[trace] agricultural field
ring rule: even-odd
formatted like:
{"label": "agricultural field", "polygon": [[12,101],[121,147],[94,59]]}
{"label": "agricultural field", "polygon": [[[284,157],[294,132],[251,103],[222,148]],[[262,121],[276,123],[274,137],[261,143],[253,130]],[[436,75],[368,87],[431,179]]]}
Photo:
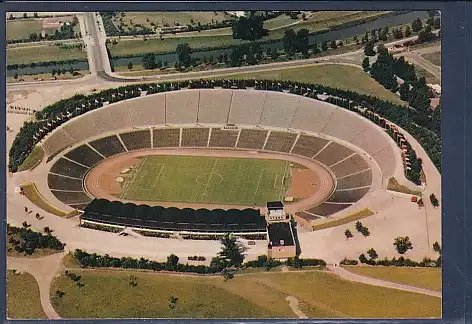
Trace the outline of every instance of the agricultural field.
{"label": "agricultural field", "polygon": [[128,176],[121,189],[120,198],[137,201],[159,201],[208,203],[253,206],[264,206],[267,201],[282,199],[287,189],[289,181],[288,174],[289,162],[281,160],[256,159],[180,156],[147,156],[142,159]]}
{"label": "agricultural field", "polygon": [[[441,299],[434,297],[346,281],[323,271],[251,273],[237,276],[233,279],[226,281],[220,276],[202,277],[131,271],[101,270],[84,270],[76,269],[74,273],[81,276],[80,281],[84,287],[78,287],[76,283],[63,274],[54,280],[51,291],[62,290],[65,294],[61,297],[51,296],[53,305],[58,313],[65,318],[129,318],[150,317],[173,318],[179,317],[188,318],[292,318],[296,317],[285,298],[290,295],[298,298],[301,311],[311,318],[382,318],[441,317]],[[174,309],[169,306],[169,297],[177,297]],[[131,285],[130,280],[134,281],[137,285]]]}
{"label": "agricultural field", "polygon": [[197,27],[198,23],[204,24],[226,20],[231,18],[231,15],[221,12],[207,11],[209,12],[199,11],[187,11],[189,12],[182,11],[180,12],[119,12],[113,19],[113,23],[117,26],[124,26],[125,30],[130,29],[126,27],[141,24],[139,25],[152,29],[166,27],[193,25]]}
{"label": "agricultural field", "polygon": [[344,268],[351,272],[364,276],[372,277],[377,279],[404,284],[416,287],[438,291],[442,291],[441,268],[419,268],[397,267],[380,267],[358,266],[348,266]]}
{"label": "agricultural field", "polygon": [[41,19],[23,19],[21,20],[11,20],[6,22],[6,34],[7,40],[21,39],[25,39],[29,38],[29,35],[33,33],[40,34],[42,31],[42,27],[43,25]]}
{"label": "agricultural field", "polygon": [[7,300],[6,302],[7,306],[7,318],[14,319],[47,319],[40,303],[40,297],[38,284],[33,276],[27,273],[20,274],[8,269],[6,276]]}
{"label": "agricultural field", "polygon": [[62,61],[76,59],[86,59],[87,57],[86,51],[80,49],[76,47],[72,48],[66,48],[52,44],[46,44],[42,45],[36,45],[6,48],[6,61],[7,65],[18,64],[28,64],[34,62],[36,63],[46,61]]}

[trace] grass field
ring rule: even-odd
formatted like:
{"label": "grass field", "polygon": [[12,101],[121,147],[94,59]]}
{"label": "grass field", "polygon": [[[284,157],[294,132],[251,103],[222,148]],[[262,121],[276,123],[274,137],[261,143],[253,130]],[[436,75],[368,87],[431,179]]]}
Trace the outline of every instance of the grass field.
{"label": "grass field", "polygon": [[42,21],[33,19],[23,19],[21,20],[11,20],[6,22],[6,34],[7,40],[20,39],[28,39],[30,34],[34,33],[39,34],[42,32]]}
{"label": "grass field", "polygon": [[243,73],[231,75],[232,78],[249,79],[291,80],[309,83],[315,83],[370,95],[383,99],[391,101],[398,104],[405,104],[398,96],[387,90],[361,69],[352,66],[331,64],[325,65],[314,65],[296,68],[289,68],[260,72]]}
{"label": "grass field", "polygon": [[86,52],[77,48],[69,49],[60,48],[60,47],[53,44],[47,45],[24,46],[6,49],[6,61],[7,65],[16,64],[28,64],[33,62],[52,61],[59,61],[77,59],[86,59],[87,55]]}
{"label": "grass field", "polygon": [[441,52],[439,51],[437,52],[429,53],[421,55],[424,58],[434,64],[438,66],[441,66]]}
{"label": "grass field", "polygon": [[[295,316],[284,297],[289,295],[297,297],[300,301],[299,307],[309,318],[352,318],[439,317],[441,313],[441,299],[433,297],[346,281],[332,274],[320,271],[254,273],[236,276],[235,278],[225,282],[221,276],[199,277],[129,271],[103,270],[72,270],[82,276],[80,281],[85,285],[80,289],[68,276],[62,275],[54,280],[51,291],[62,290],[66,294],[61,298],[52,297],[52,303],[58,313],[65,318],[88,318],[151,317],[172,318],[176,317],[211,318],[275,318],[291,318]],[[167,307],[170,295],[179,298],[174,309]],[[130,276],[136,276],[137,287],[133,287],[129,283]]]}
{"label": "grass field", "polygon": [[375,214],[369,209],[365,208],[365,209],[351,215],[341,218],[337,220],[324,222],[322,223],[313,225],[312,227],[314,231],[330,228],[350,223],[351,222],[359,220],[372,215]]}
{"label": "grass field", "polygon": [[438,291],[442,291],[441,269],[437,268],[419,268],[397,267],[384,267],[350,266],[346,266],[345,269],[351,272],[361,275],[398,283],[404,284],[416,287]]}
{"label": "grass field", "polygon": [[60,210],[49,204],[39,192],[33,182],[29,184],[23,185],[21,187],[23,190],[25,196],[34,204],[40,208],[48,212],[58,216],[65,216],[68,214],[65,212]]}
{"label": "grass field", "polygon": [[16,273],[11,270],[8,270],[6,275],[7,295],[7,318],[16,319],[48,319],[43,311],[40,303],[39,288],[37,283],[33,276],[27,273],[20,274]]}
{"label": "grass field", "polygon": [[39,146],[35,146],[31,152],[25,160],[18,168],[19,172],[27,170],[33,169],[41,162],[44,157],[44,150],[38,145]]}
{"label": "grass field", "polygon": [[421,196],[421,192],[419,191],[415,191],[408,188],[407,187],[400,184],[398,182],[394,177],[391,177],[389,180],[387,188],[387,190],[390,190],[413,195]]}
{"label": "grass field", "polygon": [[180,156],[148,156],[143,158],[128,176],[123,185],[120,197],[130,200],[147,201],[160,201],[206,203],[252,206],[264,206],[267,201],[282,199],[289,183],[287,176],[289,162],[281,160],[232,158]]}
{"label": "grass field", "polygon": [[418,78],[425,77],[426,82],[429,84],[441,84],[441,82],[440,78],[437,77],[428,71],[417,64],[416,63],[415,68],[416,74]]}

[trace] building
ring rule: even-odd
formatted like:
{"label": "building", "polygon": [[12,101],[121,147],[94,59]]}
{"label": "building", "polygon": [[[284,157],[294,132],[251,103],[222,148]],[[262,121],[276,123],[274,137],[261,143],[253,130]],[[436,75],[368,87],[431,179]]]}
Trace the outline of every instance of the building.
{"label": "building", "polygon": [[276,259],[284,259],[296,256],[296,245],[291,224],[288,220],[287,222],[276,222],[267,224],[268,240],[268,257]]}
{"label": "building", "polygon": [[292,226],[288,216],[285,211],[283,203],[280,201],[276,201],[272,202],[267,202],[267,212],[266,216],[267,226],[268,248],[268,257],[276,259],[284,259],[296,256],[296,244]]}

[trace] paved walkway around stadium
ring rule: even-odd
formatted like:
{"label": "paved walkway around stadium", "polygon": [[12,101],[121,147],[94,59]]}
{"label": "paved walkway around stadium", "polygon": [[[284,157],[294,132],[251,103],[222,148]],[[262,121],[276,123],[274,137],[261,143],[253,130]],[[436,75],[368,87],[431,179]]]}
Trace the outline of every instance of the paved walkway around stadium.
{"label": "paved walkway around stadium", "polygon": [[435,291],[411,286],[382,280],[364,276],[359,275],[348,271],[341,267],[337,266],[327,266],[327,269],[343,279],[350,281],[357,282],[370,285],[377,286],[405,291],[427,295],[441,298],[443,293]]}
{"label": "paved walkway around stadium", "polygon": [[35,258],[7,257],[7,269],[14,269],[20,272],[26,272],[33,275],[39,286],[40,300],[42,308],[48,319],[61,319],[54,309],[51,303],[50,294],[51,285],[54,278],[57,275],[62,264],[62,259],[65,254],[65,252],[39,258]]}

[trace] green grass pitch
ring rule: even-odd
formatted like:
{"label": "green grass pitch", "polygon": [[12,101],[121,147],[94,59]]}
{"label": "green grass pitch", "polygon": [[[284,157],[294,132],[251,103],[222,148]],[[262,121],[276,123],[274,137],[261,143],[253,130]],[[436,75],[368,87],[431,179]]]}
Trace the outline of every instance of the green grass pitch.
{"label": "green grass pitch", "polygon": [[184,156],[148,156],[140,158],[141,160],[125,178],[121,188],[120,198],[135,201],[157,201],[203,203],[254,206],[264,206],[267,201],[278,200],[283,198],[290,182],[289,175],[289,162],[281,160],[241,158],[204,157]]}

